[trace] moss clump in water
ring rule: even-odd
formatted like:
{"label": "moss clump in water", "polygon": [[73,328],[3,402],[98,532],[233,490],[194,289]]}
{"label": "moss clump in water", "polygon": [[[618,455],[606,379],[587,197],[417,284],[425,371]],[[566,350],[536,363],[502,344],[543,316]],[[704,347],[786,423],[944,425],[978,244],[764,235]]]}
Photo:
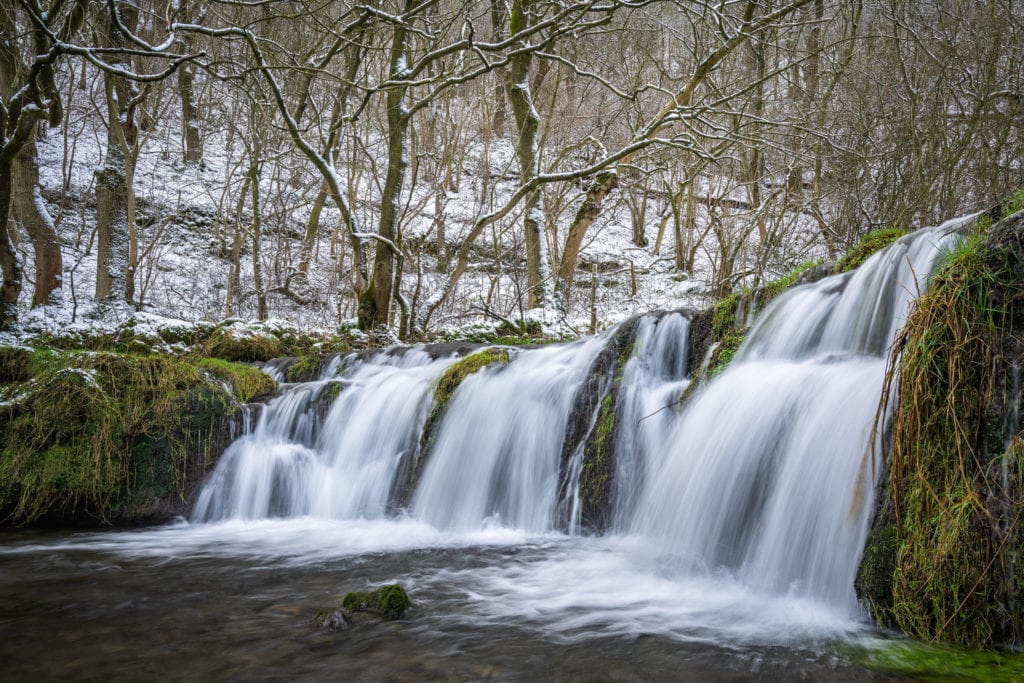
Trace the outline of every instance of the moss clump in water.
{"label": "moss clump in water", "polygon": [[498,364],[504,365],[510,362],[509,350],[500,348],[486,348],[463,358],[451,366],[442,374],[434,388],[434,395],[435,410],[446,407],[456,390],[467,377],[487,367]]}
{"label": "moss clump in water", "polygon": [[834,273],[843,273],[854,269],[860,266],[871,256],[907,234],[906,230],[900,228],[893,227],[876,230],[868,233],[837,262],[833,270]]}
{"label": "moss clump in water", "polygon": [[859,665],[890,676],[911,677],[915,680],[941,682],[955,680],[968,680],[983,683],[1015,683],[1024,679],[1024,655],[986,651],[971,651],[907,641],[880,641],[864,645],[856,645],[843,648],[842,654]]}
{"label": "moss clump in water", "polygon": [[398,584],[390,584],[368,592],[350,592],[345,595],[342,602],[342,609],[349,612],[369,612],[390,620],[400,619],[411,605],[408,595],[404,588]]}

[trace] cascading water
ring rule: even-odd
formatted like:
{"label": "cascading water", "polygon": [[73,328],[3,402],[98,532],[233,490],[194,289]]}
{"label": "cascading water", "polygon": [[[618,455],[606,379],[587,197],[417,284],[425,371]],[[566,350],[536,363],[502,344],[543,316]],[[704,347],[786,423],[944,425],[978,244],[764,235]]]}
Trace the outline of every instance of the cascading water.
{"label": "cascading water", "polygon": [[[574,571],[573,593],[561,586],[566,610],[557,629],[603,629],[613,613],[624,631],[659,630],[689,639],[700,629],[747,635],[739,624],[757,624],[753,631],[774,632],[780,624],[833,624],[857,613],[852,585],[868,525],[875,484],[870,440],[891,341],[942,249],[957,239],[950,225],[910,235],[872,257],[859,270],[790,289],[765,309],[728,370],[698,390],[681,412],[678,401],[687,387],[689,318],[681,313],[653,314],[589,340],[532,349],[510,349],[510,362],[484,368],[463,380],[424,440],[435,382],[455,358],[434,359],[424,350],[349,359],[337,373],[329,368],[319,381],[291,387],[265,410],[253,432],[232,444],[199,498],[194,515],[196,522],[302,516],[401,525],[414,538],[463,539],[501,529],[532,534],[579,530],[581,489],[594,435],[609,428],[597,416],[614,406],[614,433],[598,450],[606,462],[588,475],[607,490],[611,536],[580,550],[595,570],[582,570],[578,554],[548,556],[527,565],[438,574],[482,598],[480,609],[502,622],[513,612],[548,613],[551,585],[563,585],[565,571]],[[649,589],[658,601],[685,600],[690,609],[652,609],[641,596]],[[605,597],[622,579],[638,587],[618,601]]]}
{"label": "cascading water", "polygon": [[[415,350],[399,355],[382,354],[356,362],[342,371],[338,380],[324,379],[294,387],[272,402],[261,416],[254,431],[233,443],[223,456],[215,472],[198,499],[192,517],[199,522],[235,518],[293,517],[307,515],[336,518],[376,518],[384,515],[400,459],[412,456],[429,409],[432,383],[454,359],[434,360],[425,352]],[[322,393],[342,388],[318,426]],[[336,366],[330,365],[323,374],[331,376]]]}
{"label": "cascading water", "polygon": [[617,435],[615,440],[616,464],[613,529],[626,529],[635,512],[636,500],[645,465],[665,448],[664,434],[677,421],[678,415],[673,408],[688,385],[686,361],[688,348],[689,320],[678,312],[661,316],[644,316],[638,324],[632,353],[624,368],[616,408]]}
{"label": "cascading water", "polygon": [[605,344],[603,336],[576,343],[520,352],[507,367],[500,367],[472,375],[461,384],[451,402],[412,506],[413,515],[440,528],[466,530],[478,528],[485,522],[534,531],[547,531],[553,527],[563,438],[574,398],[592,361]]}
{"label": "cascading water", "polygon": [[870,453],[871,429],[879,401],[888,349],[914,295],[922,289],[940,251],[956,239],[947,229],[916,232],[877,254],[856,271],[792,289],[767,306],[727,370],[695,396],[683,415],[663,436],[664,449],[655,463],[651,461],[631,529],[652,541],[665,566],[676,572],[726,572],[757,590],[814,597],[833,605],[854,604],[853,581],[865,537],[874,491]]}

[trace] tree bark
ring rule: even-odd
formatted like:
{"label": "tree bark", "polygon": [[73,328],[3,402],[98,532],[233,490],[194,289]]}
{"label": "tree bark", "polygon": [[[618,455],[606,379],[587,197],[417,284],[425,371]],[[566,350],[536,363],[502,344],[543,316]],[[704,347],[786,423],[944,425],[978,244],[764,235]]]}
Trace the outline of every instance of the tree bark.
{"label": "tree bark", "polygon": [[52,220],[43,204],[39,186],[39,171],[35,139],[30,139],[16,157],[12,170],[13,188],[11,206],[15,218],[24,228],[28,234],[33,246],[36,277],[32,305],[48,305],[62,287],[62,254],[58,237]]}
{"label": "tree bark", "polygon": [[[393,246],[399,242],[399,229],[398,225],[399,203],[409,161],[409,135],[410,115],[405,101],[408,88],[405,71],[409,42],[409,32],[404,24],[395,24],[390,55],[389,80],[395,83],[387,90],[386,99],[388,130],[388,168],[382,192],[382,200],[378,234],[380,238],[376,244],[372,282],[362,298],[359,313],[360,327],[369,328],[388,325],[390,321],[390,306],[396,284],[394,280],[394,267],[396,256]],[[416,0],[406,0],[404,12],[409,13],[417,4]]]}
{"label": "tree bark", "polygon": [[[523,185],[531,182],[538,172],[538,143],[539,117],[533,102],[530,84],[531,52],[524,50],[512,57],[509,68],[508,97],[518,129],[516,152]],[[527,308],[542,307],[552,301],[550,276],[551,269],[544,232],[543,188],[538,188],[524,197],[524,225],[527,271]],[[509,25],[512,36],[527,28],[533,0],[513,0]]]}
{"label": "tree bark", "polygon": [[2,284],[0,284],[0,328],[16,318],[15,309],[23,284],[23,276],[20,258],[15,250],[9,234],[7,217],[9,213],[11,201],[12,171],[10,163],[0,159],[0,228],[0,272],[2,272]]}
{"label": "tree bark", "polygon": [[[106,155],[102,166],[96,171],[97,271],[95,295],[98,300],[114,303],[129,303],[134,296],[134,252],[133,199],[131,193],[131,155],[137,137],[132,115],[134,104],[135,89],[126,78],[108,73],[104,75],[108,114],[108,130]],[[125,47],[127,42],[111,15],[106,15],[103,42],[112,48]],[[127,5],[121,8],[121,22],[130,27],[135,25],[137,18],[137,7]],[[109,59],[112,63],[131,70],[131,62],[127,55]]]}

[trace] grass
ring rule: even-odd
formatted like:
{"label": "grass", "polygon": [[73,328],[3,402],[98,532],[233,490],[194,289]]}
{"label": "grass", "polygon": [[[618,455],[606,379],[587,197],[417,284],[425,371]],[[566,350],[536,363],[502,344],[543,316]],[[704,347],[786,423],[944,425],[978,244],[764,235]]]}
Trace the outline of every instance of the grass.
{"label": "grass", "polygon": [[134,514],[167,495],[185,496],[188,483],[201,475],[213,460],[223,424],[238,403],[272,392],[275,383],[254,368],[214,359],[197,359],[104,352],[73,352],[39,349],[11,354],[0,350],[0,358],[18,358],[16,380],[0,386],[0,456],[0,518],[15,524],[28,524],[44,518],[109,521],[116,517]]}
{"label": "grass", "polygon": [[893,418],[887,507],[892,526],[875,533],[865,555],[872,563],[870,580],[863,582],[878,620],[926,641],[948,643],[965,648],[990,648],[1018,637],[1022,618],[1020,581],[1013,572],[1020,539],[1018,524],[1024,511],[1024,445],[1018,440],[1005,447],[1003,394],[1010,361],[1004,355],[1015,334],[1013,310],[1024,307],[1024,285],[1020,280],[1020,226],[1001,232],[1005,245],[995,236],[999,223],[989,235],[976,231],[950,253],[933,277],[929,291],[918,301],[893,349],[887,383],[897,386],[899,399]]}

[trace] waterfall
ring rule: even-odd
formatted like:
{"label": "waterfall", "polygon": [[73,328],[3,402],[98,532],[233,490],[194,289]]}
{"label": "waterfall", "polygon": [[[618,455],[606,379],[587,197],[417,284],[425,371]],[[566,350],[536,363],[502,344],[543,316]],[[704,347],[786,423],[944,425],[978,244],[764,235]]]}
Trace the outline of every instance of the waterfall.
{"label": "waterfall", "polygon": [[791,289],[767,306],[727,370],[697,394],[680,419],[663,432],[661,457],[650,463],[630,529],[649,539],[667,570],[688,573],[725,572],[762,591],[817,597],[831,604],[854,604],[853,580],[867,531],[874,490],[871,433],[885,372],[887,352],[915,294],[922,290],[940,252],[957,238],[943,229],[914,233],[874,255],[858,270]]}
{"label": "waterfall", "polygon": [[678,418],[674,405],[688,385],[686,361],[688,348],[689,320],[678,312],[662,316],[644,316],[638,324],[632,353],[624,368],[616,408],[616,422],[618,426],[615,437],[616,466],[612,528],[621,530],[627,526],[634,513],[638,490],[647,462],[664,449],[663,434]]}
{"label": "waterfall", "polygon": [[[295,386],[276,399],[263,412],[253,432],[235,441],[225,452],[212,477],[199,496],[192,516],[197,522],[234,518],[292,517],[307,515],[338,518],[376,518],[385,514],[395,474],[403,457],[412,456],[429,409],[432,383],[454,359],[448,358],[433,360],[426,352],[414,350],[400,355],[382,354],[356,360],[340,369],[338,377]],[[326,393],[341,389],[324,418],[319,418]],[[329,364],[324,374],[330,377],[338,364]]]}
{"label": "waterfall", "polygon": [[[580,530],[582,481],[601,490],[586,501],[603,528],[640,544],[659,573],[669,576],[724,576],[762,594],[797,595],[845,607],[854,605],[853,581],[869,522],[877,474],[870,443],[890,346],[915,296],[923,289],[940,253],[957,239],[949,225],[913,233],[874,255],[860,269],[787,290],[761,312],[729,368],[697,390],[682,409],[679,400],[688,386],[690,317],[682,312],[650,314],[591,338],[572,343],[509,351],[510,359],[470,374],[432,419],[434,384],[457,357],[422,348],[353,356],[327,365],[318,381],[290,386],[262,412],[256,426],[227,450],[196,502],[193,521],[310,516],[346,520],[406,517],[444,532],[461,533],[496,527],[541,533]],[[613,409],[614,431],[600,418]]]}
{"label": "waterfall", "polygon": [[519,352],[506,367],[500,367],[472,375],[463,382],[450,403],[429,462],[413,502],[413,515],[441,528],[466,530],[480,527],[484,522],[543,532],[553,527],[563,439],[573,400],[593,359],[606,343],[607,335],[569,344]]}

